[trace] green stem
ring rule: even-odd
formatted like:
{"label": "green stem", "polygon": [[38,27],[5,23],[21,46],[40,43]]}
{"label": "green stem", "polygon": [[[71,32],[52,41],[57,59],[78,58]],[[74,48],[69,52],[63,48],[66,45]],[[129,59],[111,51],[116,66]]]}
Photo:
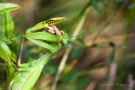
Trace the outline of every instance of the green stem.
{"label": "green stem", "polygon": [[[56,86],[60,77],[61,72],[62,72],[64,67],[69,54],[72,48],[72,46],[68,48],[65,53],[61,61],[56,75],[55,79],[53,83],[52,90],[55,90],[56,88]],[[77,36],[81,30],[82,27],[85,21],[86,17],[86,16],[90,10],[90,5],[88,4],[85,8],[84,12],[83,10],[84,13],[83,13],[79,22],[76,29],[75,30],[73,34],[74,35],[72,36]],[[74,38],[72,38],[72,40],[76,40],[76,37]]]}
{"label": "green stem", "polygon": [[[125,33],[126,38],[125,39],[124,44],[127,48],[128,47],[129,37],[130,34],[132,29],[133,23],[135,19],[135,15],[134,17],[135,13],[135,9],[130,9],[129,11],[128,18],[128,22],[127,27]],[[118,73],[119,77],[118,75],[118,82],[121,83],[122,83],[122,82],[125,77],[125,63],[127,55],[127,49],[123,49],[121,61],[120,59],[120,67]],[[133,4],[135,4],[135,0],[133,0],[132,3]]]}
{"label": "green stem", "polygon": [[[77,36],[81,30],[82,27],[86,19],[86,17],[89,11],[90,11],[90,7],[87,7],[80,20],[77,26],[77,27],[74,32],[72,36]],[[77,37],[73,37],[75,38],[72,38],[72,40],[76,40]]]}
{"label": "green stem", "polygon": [[71,22],[69,26],[64,29],[64,30],[68,31],[71,30],[71,29],[77,22],[80,18],[85,12],[85,10],[92,4],[88,3],[82,10],[75,19]]}

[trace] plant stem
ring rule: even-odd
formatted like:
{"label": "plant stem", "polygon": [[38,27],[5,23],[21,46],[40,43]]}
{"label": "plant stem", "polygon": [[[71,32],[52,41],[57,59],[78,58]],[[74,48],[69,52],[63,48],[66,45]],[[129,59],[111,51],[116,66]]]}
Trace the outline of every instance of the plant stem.
{"label": "plant stem", "polygon": [[[56,90],[56,86],[60,77],[61,73],[62,72],[66,62],[68,58],[70,52],[72,48],[72,44],[66,51],[60,63],[57,73],[52,86],[52,90]],[[86,16],[90,10],[90,5],[88,4],[85,8],[84,13],[83,13],[79,22],[76,29],[75,30],[72,36],[77,36],[79,33],[85,21],[86,17]],[[71,39],[74,40],[72,41],[76,40],[77,37],[75,37]]]}

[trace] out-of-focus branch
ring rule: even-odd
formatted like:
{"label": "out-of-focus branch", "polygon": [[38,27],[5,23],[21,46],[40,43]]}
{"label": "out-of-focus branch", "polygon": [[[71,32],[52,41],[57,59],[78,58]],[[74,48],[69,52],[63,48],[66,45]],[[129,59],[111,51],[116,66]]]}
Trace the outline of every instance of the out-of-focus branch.
{"label": "out-of-focus branch", "polygon": [[[105,90],[112,90],[113,88],[112,86],[113,86],[116,77],[116,72],[117,72],[117,63],[116,62],[114,62],[111,64],[110,69],[109,71],[111,72],[109,73],[109,78],[107,84],[109,84],[107,85]],[[108,86],[109,85],[109,86]]]}
{"label": "out-of-focus branch", "polygon": [[95,79],[94,81],[90,82],[90,83],[86,89],[84,90],[94,90],[98,83]]}
{"label": "out-of-focus branch", "polygon": [[128,90],[133,90],[135,84],[135,80],[133,80],[133,76],[131,74],[128,76],[128,80],[129,84]]}

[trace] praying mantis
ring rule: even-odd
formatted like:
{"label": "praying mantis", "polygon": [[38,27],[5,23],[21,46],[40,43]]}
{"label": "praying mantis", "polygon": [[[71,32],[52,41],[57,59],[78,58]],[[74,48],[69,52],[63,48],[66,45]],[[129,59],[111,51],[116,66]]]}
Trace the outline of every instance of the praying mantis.
{"label": "praying mantis", "polygon": [[[18,63],[18,64],[17,73],[16,71],[15,76],[11,81],[9,85],[8,90],[32,90],[33,87],[40,75],[45,64],[61,49],[64,44],[67,44],[68,37],[66,33],[62,31],[58,31],[60,30],[54,25],[66,20],[66,18],[64,17],[60,17],[56,18],[52,18],[48,20],[42,22],[27,30],[25,35],[23,36],[25,37],[34,43],[44,48],[48,49],[48,52],[42,56],[37,60],[35,60],[29,63],[24,63],[22,64]],[[46,31],[44,30],[41,31],[40,29],[44,29],[44,28],[48,29]]]}

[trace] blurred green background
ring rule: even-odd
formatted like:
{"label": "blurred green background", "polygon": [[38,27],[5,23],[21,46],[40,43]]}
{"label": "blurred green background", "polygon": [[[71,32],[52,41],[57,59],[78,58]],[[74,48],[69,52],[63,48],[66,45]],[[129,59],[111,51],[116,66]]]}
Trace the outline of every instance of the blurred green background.
{"label": "blurred green background", "polygon": [[[16,36],[24,34],[26,29],[31,27],[40,22],[55,17],[66,17],[68,21],[58,24],[57,27],[61,30],[67,32],[69,36],[69,40],[68,44],[64,46],[62,50],[55,55],[49,63],[45,66],[41,76],[36,85],[34,90],[51,90],[52,86],[57,90],[135,90],[135,71],[134,73],[135,65],[135,47],[134,49],[135,43],[135,11],[135,0],[0,0],[2,2],[11,2],[19,4],[22,7],[17,10],[11,12],[12,15],[15,22],[15,32]],[[39,47],[31,42],[29,41],[25,41],[25,47],[23,51],[23,62],[27,62],[31,60],[39,58],[44,52],[43,48]],[[1,64],[0,75],[0,83],[1,89],[5,81],[6,77],[5,67]],[[67,55],[67,59],[63,59],[63,55]],[[17,42],[20,47],[20,38]],[[19,52],[19,47],[17,47],[17,52]],[[60,77],[57,82],[56,77]],[[58,73],[58,69],[62,70]],[[61,65],[65,66],[60,68]],[[60,63],[65,62],[66,63]]]}

